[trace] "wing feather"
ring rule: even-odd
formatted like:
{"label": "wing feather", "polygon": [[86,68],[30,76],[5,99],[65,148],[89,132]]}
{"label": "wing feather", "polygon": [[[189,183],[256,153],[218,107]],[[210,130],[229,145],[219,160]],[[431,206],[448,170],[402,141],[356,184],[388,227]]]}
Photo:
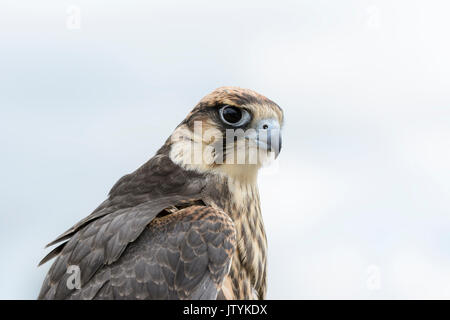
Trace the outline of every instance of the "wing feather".
{"label": "wing feather", "polygon": [[[157,219],[150,223],[135,241],[130,243],[119,259],[110,264],[101,266],[89,280],[84,282],[80,290],[69,290],[64,286],[58,286],[56,290],[50,287],[47,294],[55,293],[54,298],[45,294],[40,298],[95,299],[216,299],[224,279],[228,272],[235,246],[235,236],[234,224],[226,213],[206,206],[191,206],[169,215]],[[89,269],[92,262],[88,254],[79,264]],[[61,274],[60,279],[51,279],[56,283],[66,283],[68,274]],[[83,278],[83,268],[79,267]]]}
{"label": "wing feather", "polygon": [[70,295],[69,290],[59,283],[70,265],[79,266],[83,271],[81,277],[82,285],[88,282],[98,271],[102,266],[111,264],[118,260],[127,248],[128,244],[134,242],[141,234],[149,223],[166,208],[177,206],[183,207],[191,203],[201,203],[201,197],[205,182],[201,174],[186,171],[171,161],[169,157],[163,154],[158,154],[131,174],[125,176],[116,183],[110,192],[109,198],[105,201],[90,215],[65,232],[49,245],[55,244],[64,240],[68,240],[55,248],[42,260],[40,264],[44,263],[53,258],[58,257],[47,274],[38,298],[51,298],[62,299]]}

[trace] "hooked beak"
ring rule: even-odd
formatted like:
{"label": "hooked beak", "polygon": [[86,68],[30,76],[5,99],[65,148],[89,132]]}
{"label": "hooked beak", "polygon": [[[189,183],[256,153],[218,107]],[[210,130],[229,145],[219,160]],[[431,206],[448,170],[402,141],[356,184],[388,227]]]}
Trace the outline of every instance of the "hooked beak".
{"label": "hooked beak", "polygon": [[278,120],[272,118],[268,119],[264,119],[259,121],[256,126],[256,133],[251,134],[245,137],[247,139],[255,141],[259,149],[260,148],[275,153],[275,158],[278,157],[281,150],[282,144],[281,129]]}

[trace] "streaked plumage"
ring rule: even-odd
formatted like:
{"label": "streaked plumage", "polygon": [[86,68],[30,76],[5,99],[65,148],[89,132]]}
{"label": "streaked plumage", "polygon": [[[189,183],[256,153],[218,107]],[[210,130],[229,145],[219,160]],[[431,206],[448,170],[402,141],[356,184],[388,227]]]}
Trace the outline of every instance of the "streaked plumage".
{"label": "streaked plumage", "polygon": [[[134,172],[123,177],[114,185],[107,198],[94,212],[57,238],[51,245],[65,241],[50,252],[40,263],[56,258],[45,279],[38,299],[264,299],[266,292],[266,257],[267,243],[261,213],[256,178],[261,162],[255,164],[195,163],[188,161],[187,144],[205,147],[212,143],[203,136],[193,136],[194,122],[201,122],[204,130],[208,128],[223,132],[226,128],[217,114],[220,107],[225,105],[247,110],[251,116],[249,127],[260,125],[261,120],[271,119],[281,127],[283,120],[282,111],[274,102],[250,90],[223,86],[202,99],[179,126],[154,157]],[[67,285],[67,267],[77,265],[81,272],[81,289],[70,289]],[[230,146],[223,146],[225,160],[229,155]]]}

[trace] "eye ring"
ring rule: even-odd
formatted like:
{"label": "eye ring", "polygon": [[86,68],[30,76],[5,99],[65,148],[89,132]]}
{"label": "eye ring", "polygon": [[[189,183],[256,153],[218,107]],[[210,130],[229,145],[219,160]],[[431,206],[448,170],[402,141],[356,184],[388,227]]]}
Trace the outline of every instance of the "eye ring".
{"label": "eye ring", "polygon": [[222,121],[226,124],[231,126],[238,127],[244,125],[249,122],[251,118],[249,112],[246,110],[242,108],[238,108],[233,106],[226,105],[221,108],[220,107],[219,113]]}

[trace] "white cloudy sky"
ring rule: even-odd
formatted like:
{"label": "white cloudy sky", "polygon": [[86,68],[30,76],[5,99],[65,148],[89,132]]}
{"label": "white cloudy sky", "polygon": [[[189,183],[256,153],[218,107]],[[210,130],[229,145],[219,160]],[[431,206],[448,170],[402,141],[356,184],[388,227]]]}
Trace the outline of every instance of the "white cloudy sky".
{"label": "white cloudy sky", "polygon": [[[273,99],[285,109],[284,148],[275,169],[260,176],[263,212],[269,240],[269,298],[450,298],[450,46],[448,40],[450,3],[436,0],[248,1],[194,1],[189,3],[178,1],[44,1],[3,0],[0,5],[0,252],[0,299],[35,299],[48,266],[35,267],[45,252],[44,245],[93,210],[104,198],[115,181],[147,160],[201,97],[218,86],[233,85],[251,88]],[[68,22],[70,4],[81,10],[80,30]]]}

